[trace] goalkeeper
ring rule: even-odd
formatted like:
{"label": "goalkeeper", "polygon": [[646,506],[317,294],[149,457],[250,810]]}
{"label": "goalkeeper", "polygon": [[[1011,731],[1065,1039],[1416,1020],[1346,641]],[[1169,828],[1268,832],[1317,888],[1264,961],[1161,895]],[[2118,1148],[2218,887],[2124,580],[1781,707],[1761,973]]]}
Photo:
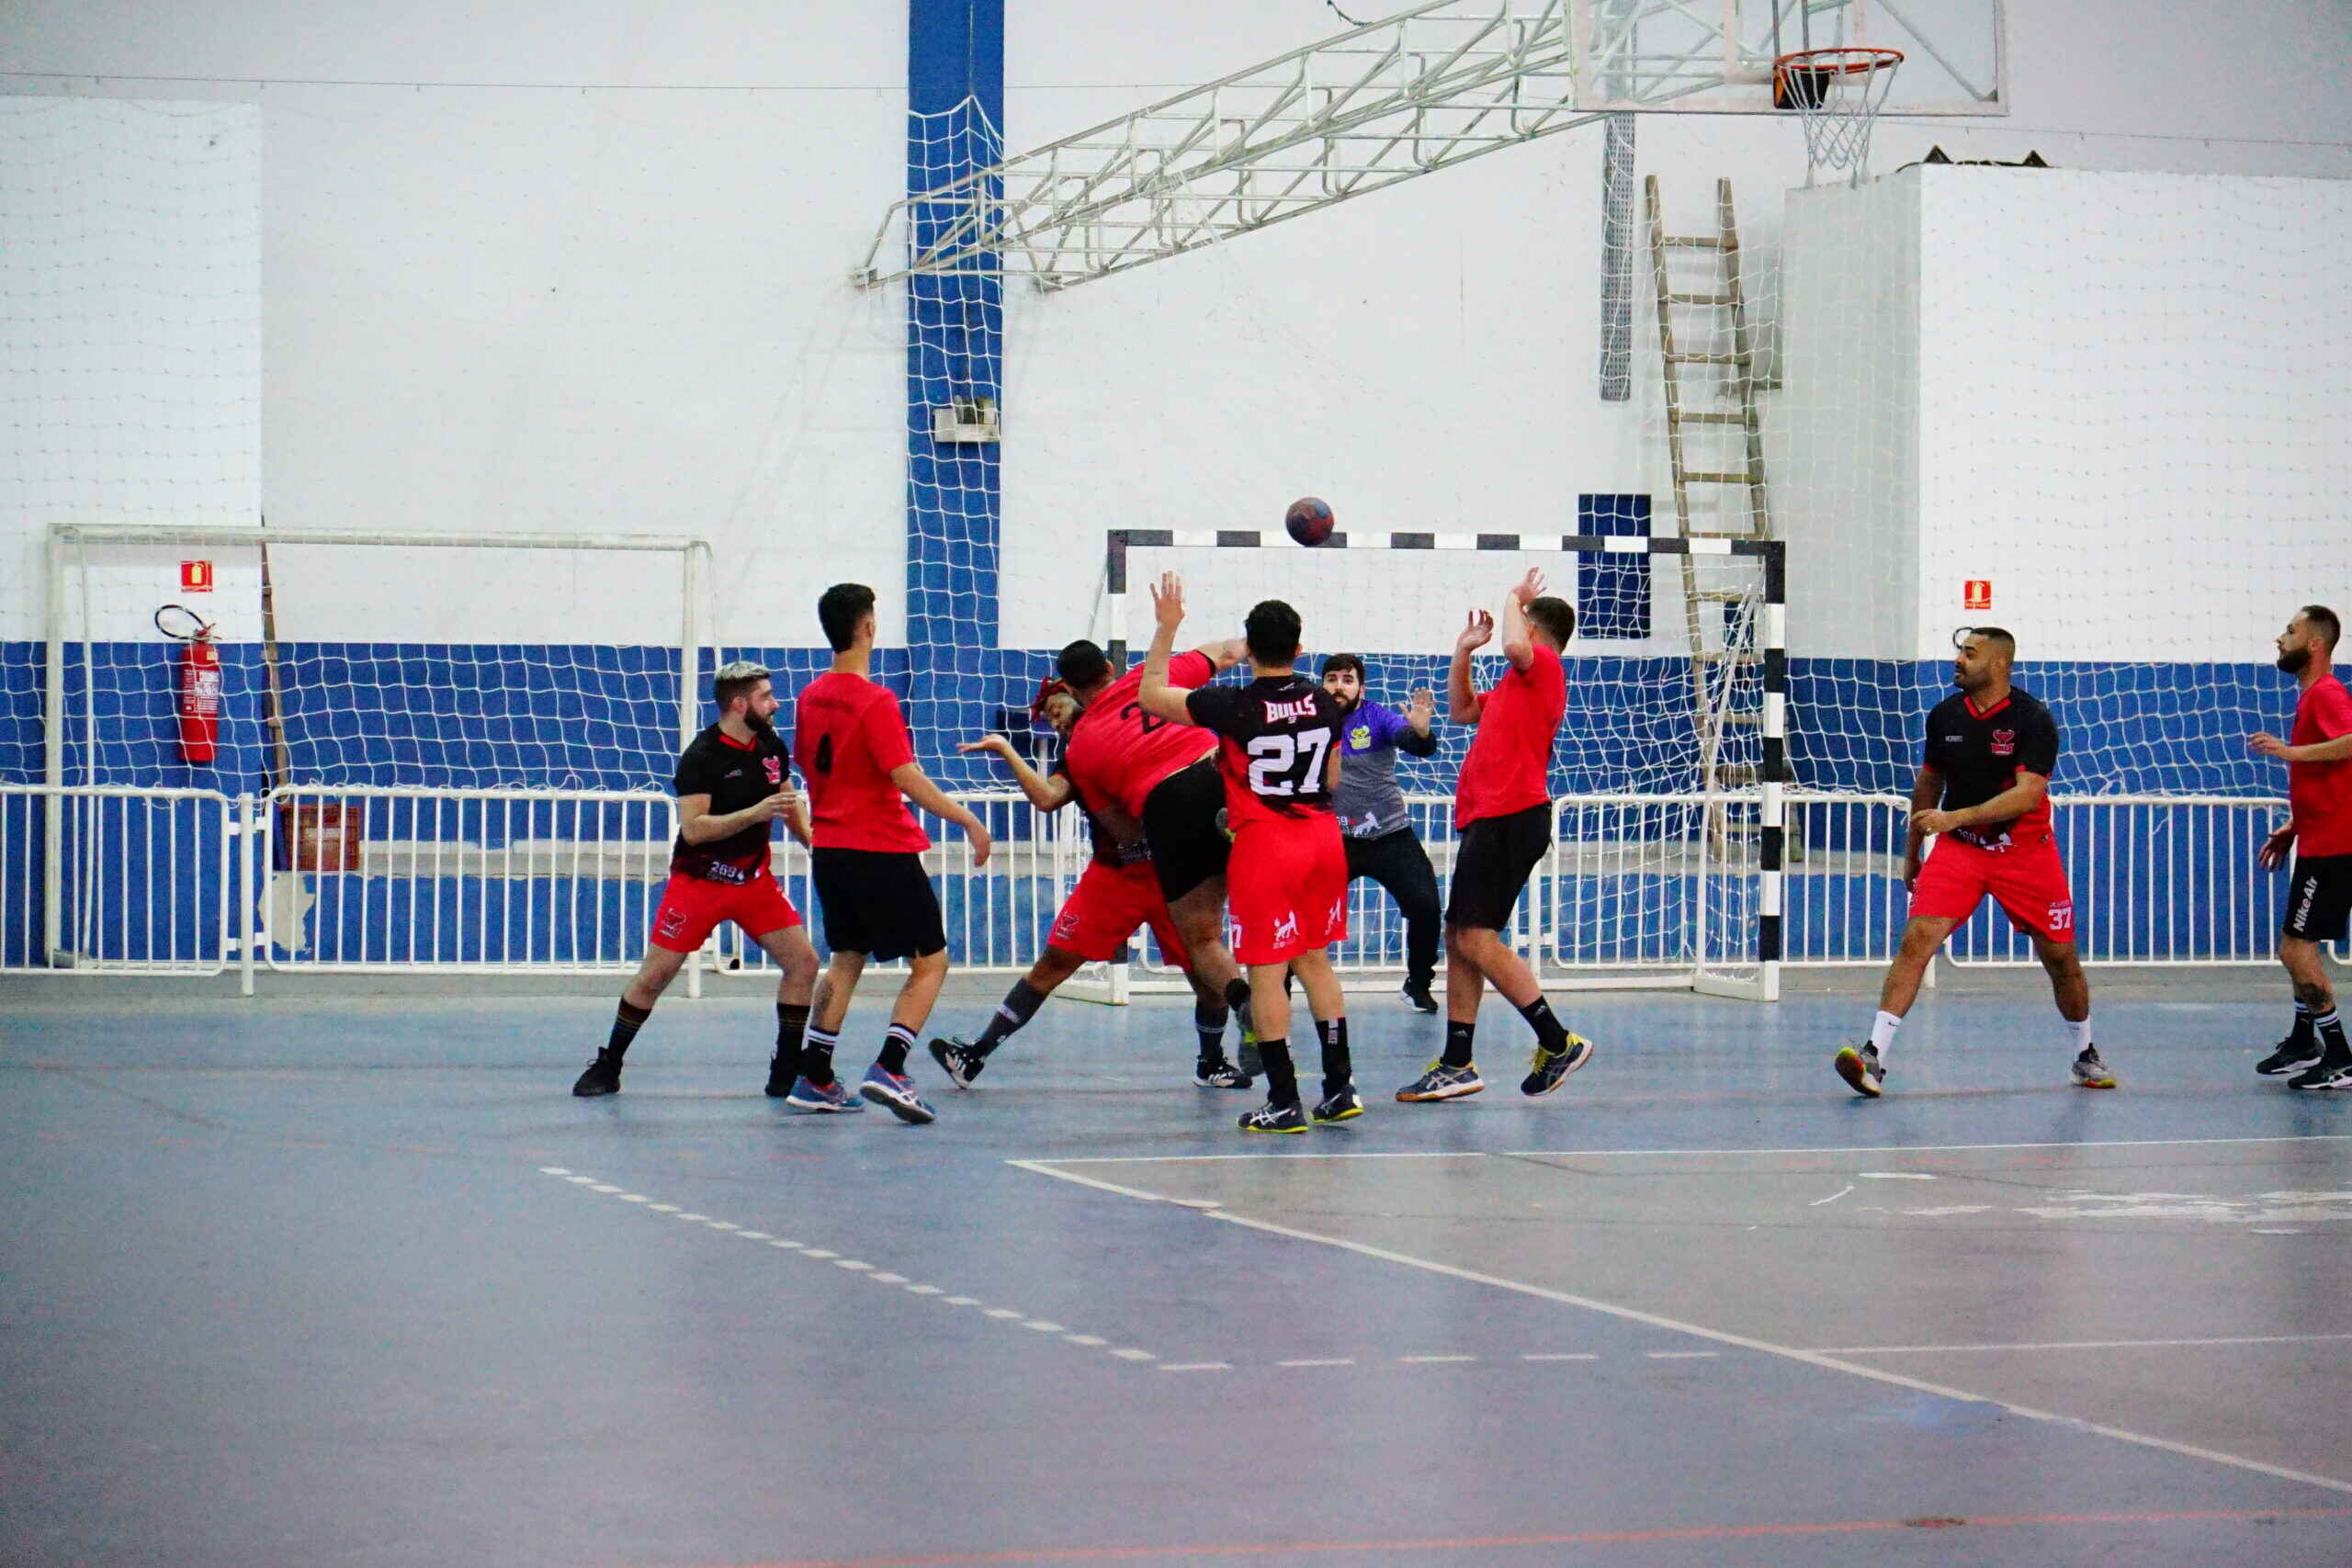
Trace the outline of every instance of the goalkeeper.
{"label": "goalkeeper", "polygon": [[1427,688],[1416,688],[1408,705],[1398,710],[1365,702],[1366,669],[1360,657],[1343,652],[1325,658],[1320,668],[1321,683],[1341,709],[1341,767],[1333,807],[1342,831],[1349,879],[1369,877],[1389,893],[1406,921],[1408,965],[1402,998],[1418,1011],[1433,1015],[1439,1009],[1431,991],[1442,919],[1436,879],[1427,854],[1410,821],[1394,771],[1396,753],[1426,758],[1436,753],[1433,694]]}

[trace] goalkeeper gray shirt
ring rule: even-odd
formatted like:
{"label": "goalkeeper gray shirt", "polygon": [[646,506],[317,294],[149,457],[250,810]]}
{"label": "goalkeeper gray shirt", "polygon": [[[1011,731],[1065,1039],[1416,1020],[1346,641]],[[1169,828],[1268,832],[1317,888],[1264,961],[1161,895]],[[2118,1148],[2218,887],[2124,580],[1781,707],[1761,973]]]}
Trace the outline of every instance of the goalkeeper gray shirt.
{"label": "goalkeeper gray shirt", "polygon": [[1365,700],[1341,719],[1341,772],[1332,805],[1345,836],[1373,839],[1410,829],[1404,795],[1394,775],[1396,755],[1400,750],[1414,756],[1431,756],[1438,747],[1434,735],[1419,735],[1402,714]]}

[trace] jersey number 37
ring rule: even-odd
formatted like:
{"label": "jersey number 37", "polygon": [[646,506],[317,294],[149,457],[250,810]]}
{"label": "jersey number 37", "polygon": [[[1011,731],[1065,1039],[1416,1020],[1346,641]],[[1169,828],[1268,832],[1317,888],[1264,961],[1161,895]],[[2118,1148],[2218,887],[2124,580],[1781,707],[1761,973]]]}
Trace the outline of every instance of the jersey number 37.
{"label": "jersey number 37", "polygon": [[1262,797],[1284,797],[1319,789],[1333,733],[1327,727],[1292,733],[1273,733],[1252,739],[1246,747],[1250,759],[1249,780],[1251,792]]}

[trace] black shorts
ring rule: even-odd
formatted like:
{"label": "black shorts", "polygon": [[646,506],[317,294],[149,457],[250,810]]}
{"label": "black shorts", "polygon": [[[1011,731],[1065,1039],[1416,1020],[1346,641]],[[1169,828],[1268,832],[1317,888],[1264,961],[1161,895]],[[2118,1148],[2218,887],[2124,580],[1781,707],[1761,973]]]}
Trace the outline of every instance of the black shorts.
{"label": "black shorts", "polygon": [[883,960],[935,953],[946,947],[939,901],[918,853],[819,847],[812,853],[812,878],[829,949],[862,953]]}
{"label": "black shorts", "polygon": [[2312,942],[2336,942],[2347,939],[2347,925],[2352,923],[2352,854],[2299,858],[2290,881],[2285,919],[2282,929],[2285,935]]}
{"label": "black shorts", "polygon": [[1444,919],[1449,928],[1507,930],[1513,909],[1534,867],[1541,861],[1551,843],[1551,807],[1547,803],[1504,816],[1476,819],[1460,831]]}
{"label": "black shorts", "polygon": [[1168,777],[1153,788],[1145,800],[1141,824],[1163,896],[1171,904],[1208,880],[1226,874],[1231,845],[1220,818],[1225,806],[1224,785],[1214,760],[1205,758]]}

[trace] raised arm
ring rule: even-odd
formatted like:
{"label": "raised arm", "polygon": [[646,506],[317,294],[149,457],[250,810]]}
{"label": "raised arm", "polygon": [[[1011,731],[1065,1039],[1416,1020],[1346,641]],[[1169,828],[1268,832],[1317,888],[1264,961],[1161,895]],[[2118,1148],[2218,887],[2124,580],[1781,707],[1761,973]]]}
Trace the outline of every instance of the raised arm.
{"label": "raised arm", "polygon": [[1022,792],[1036,808],[1049,813],[1060,809],[1073,799],[1074,789],[1067,776],[1040,774],[1022,755],[1007,736],[993,732],[974,741],[958,744],[958,753],[992,752],[1009,766]]}
{"label": "raised arm", "polygon": [[1191,723],[1185,690],[1172,685],[1169,681],[1170,663],[1175,637],[1184,615],[1182,581],[1176,573],[1168,571],[1151,590],[1156,621],[1154,639],[1147,655],[1137,700],[1146,713],[1180,723]]}
{"label": "raised arm", "polygon": [[1539,570],[1531,569],[1506,596],[1502,626],[1502,651],[1514,669],[1524,672],[1533,661],[1533,646],[1525,615],[1525,605],[1542,593],[1544,580]]}
{"label": "raised arm", "polygon": [[1210,660],[1216,673],[1247,660],[1248,656],[1246,640],[1241,638],[1232,638],[1204,645],[1193,651]]}
{"label": "raised arm", "polygon": [[1464,630],[1458,635],[1449,671],[1449,705],[1451,723],[1472,726],[1478,721],[1483,705],[1471,682],[1471,654],[1493,637],[1493,618],[1487,612],[1475,609],[1469,612]]}
{"label": "raised arm", "polygon": [[1408,755],[1423,758],[1435,754],[1439,745],[1432,732],[1434,711],[1434,694],[1426,687],[1414,689],[1409,704],[1401,709],[1404,718],[1396,738],[1397,749]]}

